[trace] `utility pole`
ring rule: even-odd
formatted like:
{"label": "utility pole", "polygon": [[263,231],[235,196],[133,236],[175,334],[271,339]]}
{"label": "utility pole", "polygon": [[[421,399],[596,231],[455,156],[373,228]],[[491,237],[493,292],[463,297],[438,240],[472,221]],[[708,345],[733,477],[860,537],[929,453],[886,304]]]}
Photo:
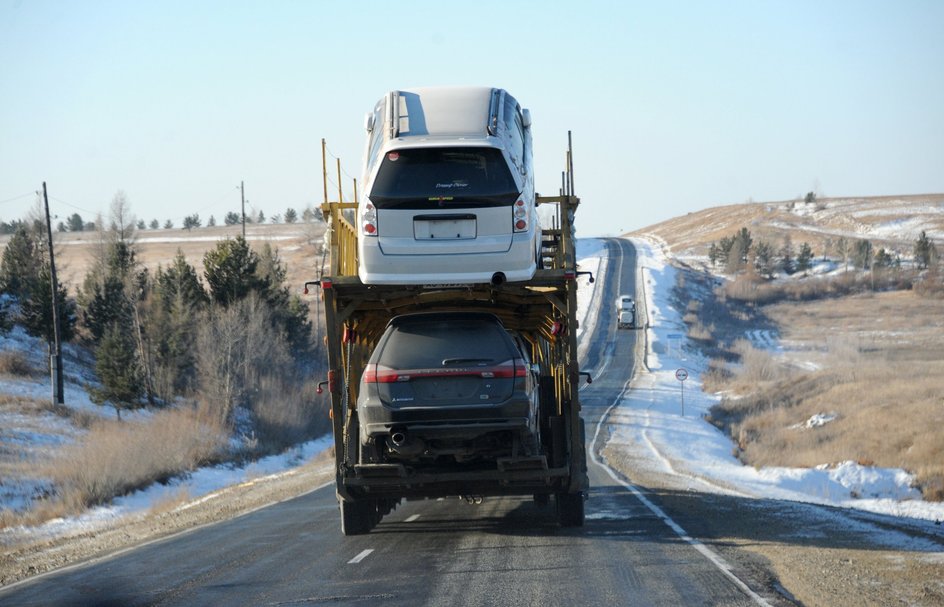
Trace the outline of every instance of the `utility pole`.
{"label": "utility pole", "polygon": [[55,267],[53,243],[46,182],[43,182],[43,192],[47,229],[48,248],[50,260],[52,318],[54,333],[54,341],[52,350],[50,354],[50,363],[53,404],[64,404],[64,384],[63,379],[60,328],[57,295],[57,279]]}
{"label": "utility pole", "polygon": [[241,192],[242,212],[242,236],[245,241],[246,235],[246,225],[245,204],[244,185],[244,181],[241,180],[240,188]]}

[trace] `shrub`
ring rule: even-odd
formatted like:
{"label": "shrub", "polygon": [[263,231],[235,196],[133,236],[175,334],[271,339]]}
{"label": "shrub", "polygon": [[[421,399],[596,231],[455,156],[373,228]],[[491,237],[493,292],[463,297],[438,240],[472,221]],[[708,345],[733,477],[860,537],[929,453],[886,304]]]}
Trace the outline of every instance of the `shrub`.
{"label": "shrub", "polygon": [[57,488],[57,500],[71,511],[105,503],[115,497],[169,478],[216,460],[227,445],[227,435],[215,416],[202,409],[187,408],[160,412],[147,421],[129,422],[106,421],[93,425],[85,436],[75,444],[65,448],[45,472]]}
{"label": "shrub", "polygon": [[0,374],[21,377],[27,377],[33,375],[34,370],[25,354],[19,351],[4,351],[0,353]]}

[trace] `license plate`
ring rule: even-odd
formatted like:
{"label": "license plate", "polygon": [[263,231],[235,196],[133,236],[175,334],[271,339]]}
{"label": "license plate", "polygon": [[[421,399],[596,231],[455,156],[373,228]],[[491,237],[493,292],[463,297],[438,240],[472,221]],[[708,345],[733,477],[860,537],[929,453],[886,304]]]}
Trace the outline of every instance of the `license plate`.
{"label": "license plate", "polygon": [[437,219],[414,219],[414,234],[416,239],[445,240],[472,239],[476,238],[476,218],[461,218]]}

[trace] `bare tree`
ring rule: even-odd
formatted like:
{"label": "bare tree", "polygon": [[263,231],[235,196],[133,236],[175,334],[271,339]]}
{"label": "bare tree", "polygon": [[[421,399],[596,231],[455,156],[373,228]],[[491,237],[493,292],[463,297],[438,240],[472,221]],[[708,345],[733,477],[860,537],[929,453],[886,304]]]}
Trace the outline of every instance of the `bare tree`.
{"label": "bare tree", "polygon": [[118,190],[112,200],[110,210],[111,231],[116,239],[121,242],[131,242],[134,236],[136,220],[130,209],[130,204],[124,191]]}

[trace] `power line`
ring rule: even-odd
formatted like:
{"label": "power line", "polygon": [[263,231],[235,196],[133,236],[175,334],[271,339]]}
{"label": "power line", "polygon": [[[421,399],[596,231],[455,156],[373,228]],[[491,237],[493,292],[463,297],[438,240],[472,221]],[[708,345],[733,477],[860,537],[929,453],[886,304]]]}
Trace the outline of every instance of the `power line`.
{"label": "power line", "polygon": [[0,204],[5,204],[9,202],[13,202],[27,197],[36,195],[36,191],[30,191],[30,192],[23,194],[10,198],[4,200],[0,200]]}

